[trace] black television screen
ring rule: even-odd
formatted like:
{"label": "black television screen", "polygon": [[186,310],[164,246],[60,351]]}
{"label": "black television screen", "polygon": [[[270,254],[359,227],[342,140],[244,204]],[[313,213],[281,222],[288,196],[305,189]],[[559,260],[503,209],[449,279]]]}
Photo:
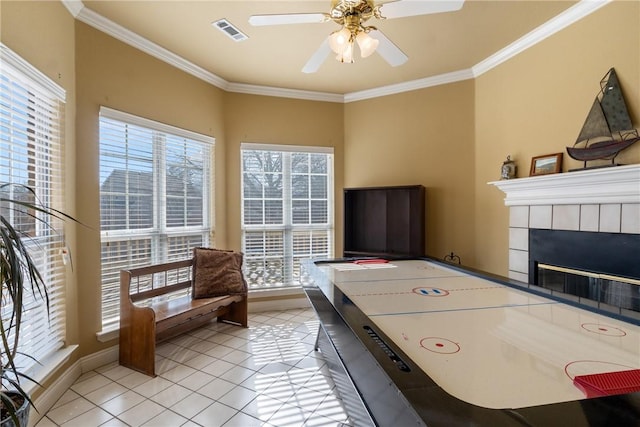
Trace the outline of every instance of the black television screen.
{"label": "black television screen", "polygon": [[344,257],[368,256],[417,257],[423,256],[425,251],[425,188],[419,184],[410,186],[373,187],[363,188],[348,188],[344,190]]}

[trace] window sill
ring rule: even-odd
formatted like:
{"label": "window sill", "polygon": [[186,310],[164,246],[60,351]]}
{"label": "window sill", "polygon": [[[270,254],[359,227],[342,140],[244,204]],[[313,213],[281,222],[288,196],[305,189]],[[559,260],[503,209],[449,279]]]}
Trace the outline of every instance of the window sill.
{"label": "window sill", "polygon": [[119,326],[110,326],[110,327],[103,329],[103,330],[96,333],[96,337],[99,342],[108,342],[112,340],[117,339],[119,336]]}
{"label": "window sill", "polygon": [[[52,373],[56,371],[61,366],[68,361],[73,352],[80,346],[76,345],[70,345],[55,352],[46,358],[40,361],[28,374],[35,381],[40,384],[44,384],[48,380]],[[30,382],[29,383],[25,383],[24,388],[30,395],[39,387],[36,383]]]}

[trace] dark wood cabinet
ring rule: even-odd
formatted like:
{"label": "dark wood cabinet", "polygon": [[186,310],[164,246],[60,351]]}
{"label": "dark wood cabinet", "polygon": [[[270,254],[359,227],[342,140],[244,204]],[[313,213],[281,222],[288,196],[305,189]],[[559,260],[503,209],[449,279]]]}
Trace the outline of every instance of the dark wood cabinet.
{"label": "dark wood cabinet", "polygon": [[348,188],[344,190],[344,257],[370,256],[415,257],[423,256],[425,251],[425,188],[419,184],[409,186],[372,187],[362,188]]}

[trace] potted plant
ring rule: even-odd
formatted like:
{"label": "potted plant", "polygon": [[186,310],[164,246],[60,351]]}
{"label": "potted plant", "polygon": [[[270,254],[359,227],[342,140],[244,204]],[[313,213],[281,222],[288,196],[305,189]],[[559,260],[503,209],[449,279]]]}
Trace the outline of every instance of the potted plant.
{"label": "potted plant", "polygon": [[[44,301],[48,313],[49,301],[47,286],[30,254],[29,241],[33,238],[10,222],[9,213],[29,216],[47,227],[52,227],[47,218],[75,219],[61,212],[40,203],[33,189],[24,185],[1,183],[0,188],[0,288],[1,292],[0,319],[1,358],[0,375],[0,406],[1,412],[0,423],[1,427],[12,426],[26,426],[30,407],[33,403],[28,393],[21,384],[21,380],[35,381],[22,371],[20,366],[16,361],[16,356],[20,355],[19,347],[24,298],[30,293]],[[23,199],[7,196],[7,190],[12,186],[18,188],[20,193],[28,196]]]}

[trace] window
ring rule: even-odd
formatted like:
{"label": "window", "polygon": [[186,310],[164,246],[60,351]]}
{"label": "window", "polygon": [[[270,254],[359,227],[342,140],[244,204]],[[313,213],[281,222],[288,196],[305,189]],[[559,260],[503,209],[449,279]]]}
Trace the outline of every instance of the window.
{"label": "window", "polygon": [[[19,199],[29,202],[37,202],[61,211],[65,211],[63,190],[62,163],[62,137],[65,91],[5,46],[0,43],[0,182],[4,184],[17,184],[3,187],[0,194],[2,198]],[[36,366],[37,362],[28,355],[40,361],[53,352],[63,347],[65,336],[65,270],[60,253],[63,246],[63,222],[35,211],[38,220],[26,213],[14,209],[15,205],[0,203],[3,215],[26,236],[25,242],[33,248],[30,253],[48,287],[49,297],[49,316],[47,316],[46,303],[29,293],[24,296],[25,310],[23,314],[19,351],[23,353],[16,362],[25,370]],[[3,293],[0,315],[5,316],[11,309]],[[36,194],[24,190],[23,186],[29,186]]]}
{"label": "window", "polygon": [[195,246],[208,246],[211,232],[210,203],[210,172],[213,161],[214,139],[107,108],[103,106],[100,111],[100,172],[102,316],[103,329],[108,329],[119,321],[119,271],[125,269],[189,258]]}
{"label": "window", "polygon": [[245,276],[251,289],[299,286],[305,281],[301,274],[300,261],[306,258],[332,258],[333,251],[333,149],[306,147],[274,146],[244,143],[242,148],[242,236]]}

